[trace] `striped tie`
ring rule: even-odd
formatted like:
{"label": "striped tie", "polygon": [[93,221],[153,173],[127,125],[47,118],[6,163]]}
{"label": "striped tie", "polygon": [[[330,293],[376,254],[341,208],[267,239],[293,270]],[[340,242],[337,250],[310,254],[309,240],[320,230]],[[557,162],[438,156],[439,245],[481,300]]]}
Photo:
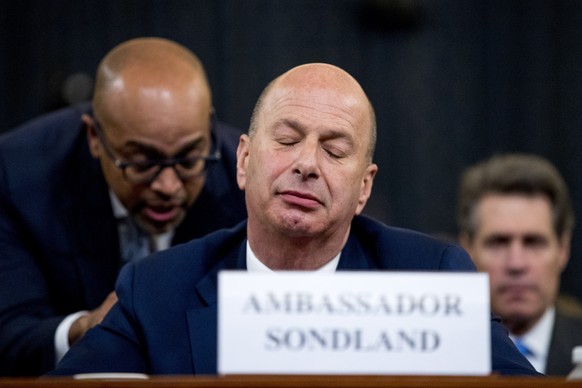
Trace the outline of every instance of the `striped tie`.
{"label": "striped tie", "polygon": [[135,222],[128,217],[126,217],[119,222],[121,257],[125,263],[141,259],[151,253],[151,249],[148,237],[144,231],[135,224]]}

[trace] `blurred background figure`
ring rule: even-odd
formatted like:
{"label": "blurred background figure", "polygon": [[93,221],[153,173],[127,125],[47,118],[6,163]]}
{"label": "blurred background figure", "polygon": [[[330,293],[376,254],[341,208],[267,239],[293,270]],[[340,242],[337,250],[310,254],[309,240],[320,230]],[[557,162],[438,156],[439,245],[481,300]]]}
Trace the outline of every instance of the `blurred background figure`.
{"label": "blurred background figure", "polygon": [[574,214],[567,186],[556,168],[548,161],[538,156],[529,154],[507,154],[493,157],[464,171],[460,185],[458,211],[459,239],[462,245],[470,254],[479,270],[490,273],[492,311],[501,317],[516,345],[538,371],[550,375],[567,375],[572,369],[571,356],[573,347],[582,344],[582,311],[576,301],[568,297],[558,298],[560,287],[560,277],[569,259],[571,238],[574,225]]}
{"label": "blurred background figure", "polygon": [[173,41],[155,38],[137,38],[120,44],[107,54],[98,67],[92,104],[81,104],[38,118],[0,137],[0,305],[0,375],[37,375],[52,369],[69,347],[100,321],[117,299],[113,289],[119,269],[125,263],[137,260],[151,253],[237,223],[246,217],[243,195],[236,185],[236,149],[241,132],[215,120],[211,93],[203,66],[193,53]]}

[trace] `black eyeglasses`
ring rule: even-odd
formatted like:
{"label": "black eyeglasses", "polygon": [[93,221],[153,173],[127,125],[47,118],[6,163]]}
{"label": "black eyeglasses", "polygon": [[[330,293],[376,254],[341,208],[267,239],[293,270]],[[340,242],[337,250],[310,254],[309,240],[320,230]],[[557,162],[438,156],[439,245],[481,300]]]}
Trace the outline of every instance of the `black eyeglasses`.
{"label": "black eyeglasses", "polygon": [[220,147],[218,137],[213,134],[216,128],[216,119],[213,113],[210,119],[210,125],[211,139],[213,139],[214,151],[211,155],[168,159],[135,161],[136,162],[124,161],[115,155],[105,138],[105,135],[97,119],[93,116],[93,122],[97,133],[106,153],[116,167],[120,169],[125,179],[135,184],[148,184],[154,181],[165,168],[171,167],[182,181],[186,181],[198,178],[205,174],[209,165],[220,160],[221,156]]}

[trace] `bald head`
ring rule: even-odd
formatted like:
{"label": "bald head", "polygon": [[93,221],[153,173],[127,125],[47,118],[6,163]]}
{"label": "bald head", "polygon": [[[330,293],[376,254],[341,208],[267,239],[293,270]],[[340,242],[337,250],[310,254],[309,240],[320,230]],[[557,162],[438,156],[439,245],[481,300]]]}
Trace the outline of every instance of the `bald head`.
{"label": "bald head", "polygon": [[256,105],[248,135],[242,135],[237,152],[237,183],[245,192],[248,213],[247,234],[249,243],[258,258],[271,269],[311,269],[320,268],[340,252],[347,240],[353,218],[362,212],[371,194],[373,183],[378,167],[372,161],[375,133],[375,122],[372,106],[358,82],[344,70],[328,64],[316,63],[296,67],[278,77],[265,89]]}
{"label": "bald head", "polygon": [[127,170],[119,167],[120,161],[128,163],[139,161],[167,159],[209,154],[212,145],[211,132],[212,103],[210,90],[202,64],[194,54],[181,45],[165,39],[155,38],[138,38],[120,44],[107,54],[98,66],[93,102],[93,115],[84,114],[82,118],[87,130],[87,137],[91,154],[99,160],[104,177],[110,189],[142,228],[156,234],[165,232],[179,225],[205,185],[204,175],[197,179],[184,179],[170,169],[163,169],[150,183],[128,178]]}
{"label": "bald head", "polygon": [[372,160],[376,142],[376,121],[373,107],[359,83],[348,73],[339,67],[323,63],[311,63],[295,67],[273,80],[264,90],[257,101],[251,119],[249,134],[252,135],[257,126],[260,119],[269,109],[269,102],[283,98],[291,92],[302,92],[314,98],[318,96],[324,97],[332,95],[340,96],[341,108],[357,118],[363,126],[369,129],[369,140],[366,156],[370,163]]}
{"label": "bald head", "polygon": [[96,81],[93,99],[94,111],[99,115],[105,115],[109,113],[113,105],[118,108],[118,100],[112,101],[112,97],[119,97],[122,93],[124,98],[131,99],[132,104],[136,102],[135,97],[145,93],[156,93],[162,98],[174,92],[190,95],[204,105],[211,104],[211,94],[204,69],[199,59],[189,50],[175,42],[160,38],[137,38],[125,42],[115,47],[103,58],[97,70]]}

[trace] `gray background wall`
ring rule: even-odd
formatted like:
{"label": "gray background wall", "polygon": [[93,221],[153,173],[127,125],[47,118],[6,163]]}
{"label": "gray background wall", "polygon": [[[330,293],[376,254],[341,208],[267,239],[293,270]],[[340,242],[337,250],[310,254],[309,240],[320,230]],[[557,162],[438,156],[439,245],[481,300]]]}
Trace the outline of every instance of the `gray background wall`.
{"label": "gray background wall", "polygon": [[161,36],[176,40],[196,52],[205,64],[214,93],[217,113],[221,119],[246,129],[253,104],[267,82],[294,65],[315,61],[330,62],[346,69],[360,81],[376,108],[379,128],[376,161],[380,167],[373,196],[366,211],[389,224],[454,236],[457,178],[465,166],[496,153],[511,151],[535,152],[549,158],[562,171],[572,192],[580,225],[574,233],[573,257],[563,278],[563,289],[582,298],[582,215],[582,180],[580,176],[582,140],[582,3],[578,1],[549,0],[229,0],[0,0],[0,131],[4,131],[35,116],[83,98],[90,89],[75,81],[72,96],[62,91],[78,74],[92,76],[100,58],[117,43],[136,36]]}

